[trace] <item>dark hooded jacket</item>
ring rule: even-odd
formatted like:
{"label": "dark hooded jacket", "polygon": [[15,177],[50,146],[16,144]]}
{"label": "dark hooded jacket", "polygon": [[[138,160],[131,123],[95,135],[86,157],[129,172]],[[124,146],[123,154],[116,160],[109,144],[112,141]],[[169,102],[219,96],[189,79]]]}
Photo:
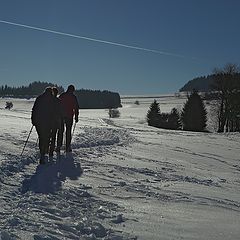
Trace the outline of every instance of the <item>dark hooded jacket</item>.
{"label": "dark hooded jacket", "polygon": [[54,98],[51,93],[47,92],[44,92],[44,93],[38,96],[35,101],[34,105],[32,109],[32,117],[31,115],[32,124],[35,126],[40,125],[51,126],[53,123],[53,121],[55,113],[55,107]]}

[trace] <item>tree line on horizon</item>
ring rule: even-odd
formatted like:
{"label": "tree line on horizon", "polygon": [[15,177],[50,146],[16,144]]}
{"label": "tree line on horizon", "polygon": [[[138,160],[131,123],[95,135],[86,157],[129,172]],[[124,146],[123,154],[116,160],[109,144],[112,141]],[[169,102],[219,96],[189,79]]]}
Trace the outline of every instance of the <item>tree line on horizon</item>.
{"label": "tree line on horizon", "polygon": [[89,109],[93,108],[98,109],[112,109],[122,107],[119,93],[109,91],[105,90],[104,91],[96,90],[81,89],[75,91],[75,94],[78,100],[80,109]]}
{"label": "tree line on horizon", "polygon": [[[122,107],[121,102],[120,95],[117,93],[105,90],[104,91],[96,90],[81,89],[74,92],[78,100],[80,108],[85,109],[101,109],[103,108],[108,109]],[[57,87],[60,94],[64,92],[64,88],[55,84],[46,82],[36,82],[31,83],[27,86],[16,87],[12,87],[5,85],[0,86],[0,97],[26,98],[31,98],[36,97],[44,92],[45,88],[50,86],[51,87]]]}
{"label": "tree line on horizon", "polygon": [[13,87],[7,86],[9,85],[4,85],[0,86],[0,97],[4,97],[23,98],[28,98],[35,97],[39,95],[44,92],[45,88],[50,86],[51,87],[57,87],[60,93],[64,91],[64,89],[62,86],[58,86],[58,85],[46,82],[34,81],[36,82],[31,83],[27,86]]}

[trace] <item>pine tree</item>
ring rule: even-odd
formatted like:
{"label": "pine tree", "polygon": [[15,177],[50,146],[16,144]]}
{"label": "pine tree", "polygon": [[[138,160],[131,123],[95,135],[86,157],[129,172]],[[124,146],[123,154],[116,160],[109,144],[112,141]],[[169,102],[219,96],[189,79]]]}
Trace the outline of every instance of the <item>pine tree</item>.
{"label": "pine tree", "polygon": [[149,126],[159,127],[160,114],[160,110],[159,103],[158,104],[156,100],[154,100],[154,102],[150,105],[150,109],[148,110],[147,117],[147,121]]}
{"label": "pine tree", "polygon": [[181,122],[179,113],[176,108],[173,108],[171,111],[170,115],[169,113],[169,128],[175,130],[179,130],[181,127]]}
{"label": "pine tree", "polygon": [[206,127],[207,117],[207,112],[205,107],[203,101],[197,91],[193,91],[184,105],[181,115],[182,124],[183,126],[183,130],[194,131],[204,131]]}

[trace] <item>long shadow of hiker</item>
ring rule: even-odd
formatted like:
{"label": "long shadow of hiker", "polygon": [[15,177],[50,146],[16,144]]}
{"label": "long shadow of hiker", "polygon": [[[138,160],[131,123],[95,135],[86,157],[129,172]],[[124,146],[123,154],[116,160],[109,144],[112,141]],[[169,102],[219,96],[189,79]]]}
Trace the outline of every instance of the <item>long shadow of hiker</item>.
{"label": "long shadow of hiker", "polygon": [[59,157],[56,162],[52,162],[49,164],[43,165],[39,165],[36,169],[35,175],[32,175],[30,179],[24,179],[22,186],[22,193],[26,193],[27,191],[31,191],[37,193],[45,193],[43,194],[53,193],[61,189],[64,181],[68,178],[72,180],[77,180],[81,175],[83,171],[82,170],[80,163],[75,163],[72,154],[68,155]]}

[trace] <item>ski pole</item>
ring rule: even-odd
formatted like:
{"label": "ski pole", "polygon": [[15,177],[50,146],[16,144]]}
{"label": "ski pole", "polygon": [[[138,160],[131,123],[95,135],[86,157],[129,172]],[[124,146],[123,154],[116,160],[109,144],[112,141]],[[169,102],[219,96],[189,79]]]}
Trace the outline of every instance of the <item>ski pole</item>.
{"label": "ski pole", "polygon": [[76,125],[76,123],[75,121],[74,126],[71,139],[73,138],[74,133]]}
{"label": "ski pole", "polygon": [[22,152],[20,156],[22,156],[23,152],[24,152],[26,145],[28,141],[33,128],[33,124],[32,126],[29,133],[24,145]]}

